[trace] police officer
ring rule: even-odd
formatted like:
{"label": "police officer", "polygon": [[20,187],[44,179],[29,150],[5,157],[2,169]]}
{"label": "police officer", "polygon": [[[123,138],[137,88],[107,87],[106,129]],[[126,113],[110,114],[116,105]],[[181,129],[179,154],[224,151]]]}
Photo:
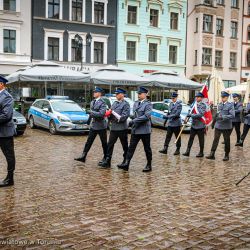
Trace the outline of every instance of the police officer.
{"label": "police officer", "polygon": [[218,110],[215,119],[215,125],[214,140],[212,146],[210,155],[206,157],[208,159],[215,160],[215,152],[217,148],[221,134],[223,134],[225,145],[225,157],[224,155],[223,161],[228,161],[229,159],[230,147],[230,136],[232,128],[232,121],[235,117],[234,104],[230,102],[228,102],[229,95],[230,94],[222,90],[221,94],[221,98],[222,102],[218,104]]}
{"label": "police officer", "polygon": [[190,154],[191,147],[192,147],[195,136],[198,135],[200,150],[199,154],[196,155],[196,157],[204,157],[204,146],[205,128],[205,124],[201,119],[204,115],[206,111],[206,104],[202,102],[204,95],[201,93],[197,93],[196,96],[197,109],[198,111],[196,114],[192,113],[187,116],[192,118],[192,121],[190,135],[186,152],[182,155],[187,156],[191,155]]}
{"label": "police officer", "polygon": [[[233,104],[234,102],[235,117],[232,121],[232,125],[236,132],[237,140],[236,144],[235,145],[236,147],[240,143],[241,131],[240,132],[241,124],[241,115],[243,108],[243,104],[239,101],[240,99],[240,95],[236,93],[233,93],[232,95],[234,100]],[[232,130],[233,132],[233,129]]]}
{"label": "police officer", "polygon": [[13,136],[16,134],[15,127],[12,117],[13,119],[13,105],[14,105],[12,96],[7,92],[6,88],[6,84],[8,81],[4,77],[0,76],[0,147],[7,161],[8,167],[7,166],[8,173],[5,179],[1,182],[0,183],[0,187],[5,187],[14,185],[14,177],[15,163],[14,140]]}
{"label": "police officer", "polygon": [[249,101],[247,105],[246,110],[244,112],[244,123],[243,132],[241,136],[240,142],[236,145],[239,146],[243,147],[243,144],[246,137],[250,128],[250,94],[249,96]]}
{"label": "police officer", "polygon": [[143,144],[146,155],[147,160],[147,164],[143,170],[143,172],[148,172],[152,171],[152,161],[151,138],[151,123],[150,119],[151,119],[152,106],[151,102],[147,98],[148,91],[145,87],[140,87],[137,92],[138,94],[138,101],[135,102],[133,108],[134,115],[133,119],[130,123],[130,126],[132,126],[131,134],[131,138],[129,147],[125,162],[122,164],[118,165],[118,167],[126,171],[128,171],[130,163],[136,149],[138,143],[141,139]]}
{"label": "police officer", "polygon": [[[177,138],[180,132],[182,124],[180,115],[182,110],[182,102],[178,100],[177,101],[178,93],[174,92],[171,95],[172,102],[170,104],[169,109],[169,113],[163,118],[167,119],[167,132],[165,141],[164,146],[165,147],[161,150],[159,152],[163,154],[167,154],[169,144],[171,140],[173,134],[175,134],[176,139]],[[181,138],[180,136],[176,144],[176,150],[174,154],[175,155],[179,155],[180,153],[181,142]]]}
{"label": "police officer", "polygon": [[108,144],[107,157],[103,163],[100,165],[105,168],[109,168],[111,165],[111,160],[113,152],[114,146],[118,138],[119,138],[123,148],[123,159],[124,157],[123,164],[125,161],[128,149],[128,127],[127,120],[130,115],[130,107],[129,103],[125,100],[126,91],[125,90],[121,88],[117,88],[115,92],[117,101],[114,102],[111,107],[111,112],[112,112],[109,118],[110,122],[110,133],[109,140]]}
{"label": "police officer", "polygon": [[107,154],[107,122],[105,118],[106,109],[106,105],[104,100],[102,99],[102,95],[104,91],[101,87],[96,87],[93,92],[94,100],[91,102],[90,107],[90,129],[87,141],[84,148],[82,155],[78,158],[75,158],[76,161],[85,162],[88,153],[97,135],[99,135],[102,144],[103,154],[103,160],[99,162],[98,166],[99,165],[101,165]]}

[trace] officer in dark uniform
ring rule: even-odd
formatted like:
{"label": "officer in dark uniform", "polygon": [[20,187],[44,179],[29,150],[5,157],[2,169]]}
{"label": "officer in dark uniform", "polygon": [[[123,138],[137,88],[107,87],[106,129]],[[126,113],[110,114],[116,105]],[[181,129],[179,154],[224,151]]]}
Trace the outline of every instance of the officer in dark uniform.
{"label": "officer in dark uniform", "polygon": [[[169,109],[169,113],[163,118],[167,119],[167,132],[165,141],[164,146],[165,147],[161,150],[159,152],[163,154],[167,154],[168,148],[173,134],[175,134],[176,139],[177,138],[180,132],[182,124],[180,115],[182,110],[182,102],[179,100],[177,100],[178,94],[179,93],[173,92],[171,96],[172,101],[170,104]],[[180,136],[176,144],[176,150],[174,154],[175,155],[179,155],[180,153],[181,142],[181,138]]]}
{"label": "officer in dark uniform", "polygon": [[[75,158],[76,161],[85,162],[88,153],[97,135],[99,135],[102,144],[103,152],[103,156],[104,154],[103,160],[106,158],[107,154],[107,122],[105,118],[106,108],[106,104],[104,100],[102,99],[102,95],[105,91],[101,88],[97,87],[94,90],[94,99],[91,103],[90,108],[90,129],[87,141],[84,148],[82,155],[78,158]],[[102,164],[103,161],[99,161],[99,165]]]}
{"label": "officer in dark uniform", "polygon": [[229,159],[230,147],[230,136],[232,128],[232,121],[235,117],[234,104],[230,102],[228,102],[229,95],[230,94],[222,90],[221,94],[222,102],[218,104],[218,110],[215,119],[216,120],[215,125],[214,140],[212,146],[210,155],[206,157],[208,159],[215,160],[215,152],[217,148],[221,134],[223,134],[225,145],[225,155],[223,159],[223,161],[228,161]]}
{"label": "officer in dark uniform", "polygon": [[0,76],[0,147],[7,161],[8,167],[7,166],[8,173],[5,179],[1,182],[0,183],[0,187],[5,187],[14,185],[14,177],[15,163],[14,140],[13,136],[14,136],[16,132],[14,123],[12,117],[13,119],[13,108],[14,104],[12,96],[7,92],[6,88],[6,84],[8,81],[4,77]]}
{"label": "officer in dark uniform", "polygon": [[192,118],[192,121],[190,135],[186,152],[182,155],[187,156],[191,155],[190,154],[191,147],[192,147],[195,136],[198,135],[200,150],[199,154],[196,155],[196,157],[204,157],[204,146],[205,128],[206,126],[204,122],[202,122],[201,118],[203,117],[206,111],[206,104],[203,102],[202,101],[204,97],[205,96],[201,93],[197,93],[196,96],[197,107],[198,113],[196,114],[192,113],[187,116]]}
{"label": "officer in dark uniform", "polygon": [[128,149],[128,127],[127,120],[130,115],[130,107],[129,103],[125,100],[126,91],[125,90],[121,88],[117,88],[115,92],[117,100],[112,104],[110,112],[111,111],[112,112],[109,118],[110,124],[110,133],[109,140],[108,144],[107,157],[103,163],[100,165],[105,168],[109,168],[111,165],[111,160],[113,152],[114,146],[118,138],[119,138],[123,148],[123,159],[124,157],[123,164],[125,161]]}
{"label": "officer in dark uniform", "polygon": [[151,118],[152,106],[151,102],[147,98],[148,91],[145,87],[140,87],[137,92],[138,94],[138,100],[134,104],[133,110],[134,114],[133,120],[130,122],[130,126],[132,126],[131,134],[131,138],[129,147],[125,162],[122,164],[118,165],[118,167],[126,171],[128,171],[130,163],[136,149],[138,143],[141,139],[143,144],[146,155],[147,160],[147,164],[143,170],[143,172],[148,172],[152,171],[152,161],[151,138]]}
{"label": "officer in dark uniform", "polygon": [[239,146],[243,147],[243,144],[246,137],[249,131],[250,127],[250,94],[249,96],[249,101],[247,105],[246,110],[244,112],[244,123],[243,132],[241,136],[240,142],[236,145]]}

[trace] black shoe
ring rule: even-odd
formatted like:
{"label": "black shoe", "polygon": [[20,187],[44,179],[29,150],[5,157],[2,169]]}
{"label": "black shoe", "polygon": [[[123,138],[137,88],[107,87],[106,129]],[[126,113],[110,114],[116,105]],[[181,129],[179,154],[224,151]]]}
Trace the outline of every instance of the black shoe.
{"label": "black shoe", "polygon": [[210,155],[208,156],[206,156],[206,158],[211,160],[215,160],[215,152],[211,151]]}
{"label": "black shoe", "polygon": [[87,153],[83,152],[82,156],[74,159],[74,160],[79,161],[84,163],[86,161]]}
{"label": "black shoe", "polygon": [[102,166],[103,162],[105,161],[105,157],[103,157],[103,159],[98,162],[98,166]]}
{"label": "black shoe", "polygon": [[168,148],[169,147],[164,146],[164,148],[163,149],[158,152],[162,154],[167,154]]}
{"label": "black shoe", "polygon": [[126,158],[124,158],[122,163],[118,164],[117,167],[120,168],[120,166],[126,162]]}
{"label": "black shoe", "polygon": [[189,157],[190,155],[190,149],[188,148],[184,154],[183,152],[183,156],[185,156]]}
{"label": "black shoe", "polygon": [[103,168],[110,168],[111,166],[111,158],[109,157],[107,157],[102,163],[100,166]]}
{"label": "black shoe", "polygon": [[226,154],[223,159],[223,161],[229,161],[229,155]]}
{"label": "black shoe", "polygon": [[14,184],[13,172],[8,172],[8,174],[6,178],[1,182],[0,183],[0,187],[4,187],[13,186]]}
{"label": "black shoe", "polygon": [[176,152],[175,150],[174,155],[180,155],[180,149],[176,149]]}
{"label": "black shoe", "polygon": [[236,143],[235,146],[238,146],[243,147],[243,141],[240,141]]}
{"label": "black shoe", "polygon": [[199,152],[196,156],[197,158],[201,158],[204,157],[204,153],[203,152]]}
{"label": "black shoe", "polygon": [[143,172],[151,172],[152,171],[152,167],[151,162],[148,162],[146,166],[144,167]]}
{"label": "black shoe", "polygon": [[125,170],[123,171],[128,171],[129,169],[130,161],[126,159],[126,161],[122,164],[120,164],[118,168]]}

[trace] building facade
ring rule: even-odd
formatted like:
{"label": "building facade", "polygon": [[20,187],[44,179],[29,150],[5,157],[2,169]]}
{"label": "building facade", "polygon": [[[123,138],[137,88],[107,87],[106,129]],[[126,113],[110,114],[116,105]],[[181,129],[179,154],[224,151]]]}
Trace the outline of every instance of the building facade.
{"label": "building facade", "polygon": [[188,2],[188,22],[187,45],[187,77],[200,82],[205,81],[208,75],[212,74],[213,69],[216,69],[224,82],[225,87],[230,87],[240,83],[241,73],[241,40],[242,34],[243,0],[193,0]]}
{"label": "building facade", "polygon": [[116,44],[117,0],[33,0],[33,6],[32,49],[32,61],[50,60],[62,64],[66,67],[75,70],[89,72],[93,71],[108,64],[115,64],[116,60]]}
{"label": "building facade", "polygon": [[31,58],[31,0],[0,0],[0,75],[7,75],[12,73],[19,69],[24,67],[30,64]]}
{"label": "building facade", "polygon": [[117,40],[117,63],[119,67],[134,73],[141,75],[153,72],[154,71],[173,70],[178,72],[184,74],[185,70],[186,29],[187,0],[118,0],[118,17]]}

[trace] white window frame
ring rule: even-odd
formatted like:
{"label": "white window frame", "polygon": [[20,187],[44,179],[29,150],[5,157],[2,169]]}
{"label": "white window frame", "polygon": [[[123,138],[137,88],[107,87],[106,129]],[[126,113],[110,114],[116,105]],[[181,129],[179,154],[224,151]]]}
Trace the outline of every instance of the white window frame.
{"label": "white window frame", "polygon": [[[140,4],[138,2],[134,3],[135,2],[129,2],[126,7],[126,24],[129,25],[139,25],[140,17],[139,18],[140,10]],[[137,15],[136,24],[132,24],[128,23],[128,6],[132,6],[137,7]]]}
{"label": "white window frame", "polygon": [[102,42],[104,45],[104,51],[103,60],[103,64],[107,64],[107,54],[108,44],[108,40],[109,36],[108,35],[96,34],[91,33],[92,38],[91,47],[91,63],[94,63],[94,42]]}
{"label": "white window frame", "polygon": [[[85,16],[86,10],[86,0],[81,0],[83,1],[82,12],[82,22],[85,22],[86,20],[86,14]],[[72,0],[69,0],[69,21],[72,21]]]}
{"label": "white window frame", "polygon": [[132,62],[136,62],[139,61],[139,52],[138,54],[139,48],[140,38],[139,34],[138,36],[134,36],[131,34],[124,34],[124,40],[125,44],[124,45],[125,50],[124,57],[125,55],[124,59],[125,61],[129,61],[127,59],[127,41],[132,41],[136,42],[136,56],[135,61]]}
{"label": "white window frame", "polygon": [[[138,57],[138,52],[137,54],[138,48],[138,41],[129,39],[126,39],[125,50],[126,50],[125,55],[125,57],[126,55],[125,60],[131,62],[136,62]],[[127,60],[127,43],[130,42],[135,42],[136,46],[135,44],[136,47],[135,48],[135,60],[134,61],[130,60]]]}
{"label": "white window frame", "polygon": [[[159,6],[159,8],[151,6],[148,11],[149,11],[149,27],[152,28],[156,28],[154,29],[161,28],[161,21],[160,23],[161,19],[161,10]],[[153,26],[150,25],[150,15],[151,9],[156,10],[158,10],[158,26],[157,27]]]}
{"label": "white window frame", "polygon": [[[16,0],[16,11],[14,12],[20,12],[20,0]],[[4,0],[0,0],[0,10],[3,11],[4,9]]]}
{"label": "white window frame", "polygon": [[[62,20],[63,18],[63,0],[60,0],[60,6],[59,15],[59,19]],[[45,12],[46,10],[45,17],[48,18],[48,0],[46,0],[46,6],[45,10],[46,8]]]}
{"label": "white window frame", "polygon": [[[170,25],[169,29],[172,31],[179,31],[180,29],[180,13],[176,11],[172,11],[169,13],[170,21]],[[172,13],[178,14],[178,18],[177,27],[178,25],[177,29],[172,29],[171,26],[171,13]]]}
{"label": "white window frame", "polygon": [[45,34],[44,35],[44,60],[48,60],[48,39],[49,37],[54,38],[59,38],[59,61],[63,61],[63,38],[64,30],[60,30],[44,29]]}
{"label": "white window frame", "polygon": [[92,22],[94,25],[94,3],[96,2],[100,2],[104,3],[104,25],[107,25],[107,10],[108,0],[92,0]]}
{"label": "white window frame", "polygon": [[[81,36],[83,40],[82,51],[82,62],[86,62],[86,39],[87,33],[75,32],[68,32],[68,61],[71,62],[72,62],[72,53],[71,49],[72,43],[72,38],[73,40],[76,34],[77,34]],[[77,63],[76,61],[75,63]]]}
{"label": "white window frame", "polygon": [[171,64],[172,65],[178,65],[179,63],[179,53],[180,47],[176,44],[172,44],[170,43],[168,47],[168,61],[170,65],[170,47],[170,46],[174,46],[177,47],[176,60],[176,64]]}

